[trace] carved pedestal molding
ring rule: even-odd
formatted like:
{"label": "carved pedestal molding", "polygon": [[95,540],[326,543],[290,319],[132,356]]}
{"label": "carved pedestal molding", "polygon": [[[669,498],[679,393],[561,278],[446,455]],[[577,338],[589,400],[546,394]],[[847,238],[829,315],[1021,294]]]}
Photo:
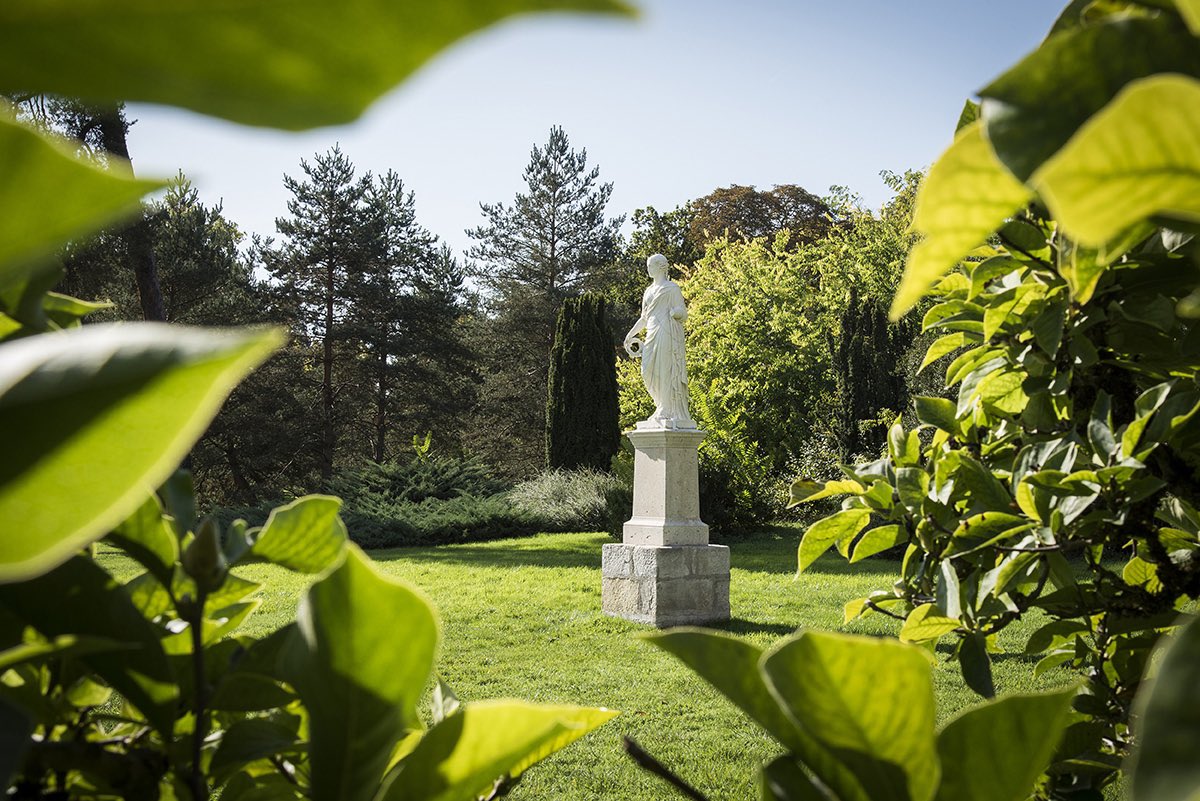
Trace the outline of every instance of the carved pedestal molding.
{"label": "carved pedestal molding", "polygon": [[624,526],[622,544],[604,544],[602,562],[602,608],[605,614],[661,627],[722,621],[730,618],[729,593],[730,561],[728,547],[708,544],[708,527],[699,517],[697,448],[706,433],[695,429],[640,429],[626,433],[635,449],[633,516]]}

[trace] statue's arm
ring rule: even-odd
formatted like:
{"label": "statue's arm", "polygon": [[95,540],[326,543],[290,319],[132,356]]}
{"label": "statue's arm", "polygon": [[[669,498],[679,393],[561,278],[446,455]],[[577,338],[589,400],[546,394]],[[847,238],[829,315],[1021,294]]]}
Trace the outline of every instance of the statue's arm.
{"label": "statue's arm", "polygon": [[643,314],[633,325],[624,338],[624,343],[627,345],[636,338],[639,333],[646,328],[647,322],[645,315]]}

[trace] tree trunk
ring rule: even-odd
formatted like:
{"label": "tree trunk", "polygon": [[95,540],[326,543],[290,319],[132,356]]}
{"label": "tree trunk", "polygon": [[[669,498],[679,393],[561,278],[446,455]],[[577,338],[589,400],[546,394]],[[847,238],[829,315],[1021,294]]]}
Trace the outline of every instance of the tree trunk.
{"label": "tree trunk", "polygon": [[[133,265],[143,318],[152,321],[166,321],[166,316],[158,277],[151,228],[144,216],[121,231]],[[130,162],[127,140],[127,127],[120,105],[113,104],[100,107],[97,118],[104,148],[108,153]]]}
{"label": "tree trunk", "polygon": [[387,423],[386,411],[387,395],[386,372],[386,362],[387,354],[386,349],[380,347],[378,364],[375,433],[374,461],[381,464],[385,457],[385,447]]}

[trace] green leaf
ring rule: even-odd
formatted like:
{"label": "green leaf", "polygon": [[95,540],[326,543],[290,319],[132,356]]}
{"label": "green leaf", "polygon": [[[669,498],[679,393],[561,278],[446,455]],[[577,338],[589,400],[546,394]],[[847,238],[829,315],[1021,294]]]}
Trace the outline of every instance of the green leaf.
{"label": "green leaf", "polygon": [[942,358],[969,344],[973,343],[978,339],[965,332],[955,332],[941,337],[933,342],[928,349],[919,368],[918,373],[922,372],[925,368]]}
{"label": "green leaf", "polygon": [[916,416],[921,423],[935,426],[941,430],[954,435],[958,433],[959,429],[956,413],[956,407],[955,403],[944,398],[917,396],[913,398]]}
{"label": "green leaf", "polygon": [[250,762],[296,750],[299,746],[295,732],[280,724],[264,718],[251,718],[236,721],[225,730],[220,744],[213,756],[209,768],[215,776],[225,775]]}
{"label": "green leaf", "polygon": [[0,697],[0,784],[7,788],[21,765],[26,752],[32,744],[31,736],[35,727],[35,722],[26,712],[3,697]]}
{"label": "green leaf", "polygon": [[942,781],[936,797],[938,801],[1022,801],[1029,797],[1038,778],[1048,766],[1070,717],[1070,704],[1077,691],[1074,686],[1063,690],[1038,694],[1012,695],[974,707],[949,722],[937,736],[937,748],[942,767]]}
{"label": "green leaf", "polygon": [[146,620],[120,585],[89,558],[76,556],[47,574],[16,584],[0,584],[0,605],[48,638],[76,635],[87,639],[100,638],[130,646],[127,650],[103,649],[80,654],[79,658],[136,707],[157,730],[170,734],[175,721],[178,690],[173,673],[160,643],[159,630]]}
{"label": "green leaf", "polygon": [[430,678],[439,638],[439,627],[430,604],[413,589],[378,572],[356,546],[349,546],[343,563],[311,587],[303,597],[297,614],[297,625],[280,655],[284,676],[296,689],[310,714],[310,755],[313,797],[357,801],[370,799],[382,778],[394,745],[407,731],[421,727],[416,705]]}
{"label": "green leaf", "polygon": [[956,132],[978,120],[980,115],[980,105],[969,99],[965,101],[956,125]]}
{"label": "green leaf", "polygon": [[135,0],[114,0],[104,3],[44,3],[37,0],[8,0],[0,10],[0,90],[52,92],[99,101],[144,101],[178,106],[248,124],[297,129],[350,122],[372,102],[453,42],[510,16],[532,11],[565,10],[619,12],[627,8],[614,0],[501,0],[485,3],[455,0],[435,4],[362,0],[334,5],[316,0],[248,1],[228,4],[181,0],[166,7],[148,6]]}
{"label": "green leaf", "polygon": [[0,344],[0,438],[5,444],[5,458],[0,467],[0,519],[20,525],[24,535],[0,539],[0,581],[13,581],[42,573],[69,558],[75,551],[104,534],[138,509],[148,494],[172,472],[210,422],[230,389],[280,343],[282,336],[274,331],[226,332],[182,328],[147,323],[92,326]]}
{"label": "green leaf", "polygon": [[[161,182],[134,180],[123,167],[104,170],[74,158],[65,148],[0,114],[0,298],[8,303],[14,282],[29,281],[29,262],[53,254],[59,246],[71,238],[100,229],[105,225],[138,210],[141,197],[163,186]],[[41,69],[46,66],[45,54],[29,63],[32,68]],[[0,24],[0,39],[7,38],[11,32],[6,21]],[[0,17],[6,17],[13,7],[7,3],[0,11]],[[0,53],[0,63],[14,55],[9,51]]]}
{"label": "green leaf", "polygon": [[1200,111],[1200,81],[1179,75],[1159,75],[1131,83],[1107,106],[1094,115],[1061,150],[1037,172],[1032,180],[1067,235],[1086,245],[1099,246],[1152,215],[1165,215],[1193,222],[1200,221]]}
{"label": "green leaf", "polygon": [[798,573],[801,573],[834,544],[852,539],[866,526],[870,518],[870,511],[862,509],[856,509],[839,512],[816,522],[805,531],[798,549]]}
{"label": "green leaf", "polygon": [[49,659],[67,656],[76,657],[87,654],[129,649],[137,647],[125,642],[99,637],[68,635],[61,635],[45,641],[29,642],[0,651],[0,673],[18,665],[29,663],[38,663]]}
{"label": "green leaf", "polygon": [[1011,175],[995,156],[980,123],[976,122],[961,130],[952,145],[931,168],[921,185],[914,213],[913,228],[924,237],[909,254],[902,279],[891,308],[890,316],[894,321],[911,308],[938,278],[959,263],[968,252],[981,243],[1009,217],[1025,205],[1032,193]]}
{"label": "green leaf", "polygon": [[1151,660],[1150,664],[1158,664],[1157,674],[1144,683],[1135,700],[1134,720],[1137,733],[1129,770],[1130,797],[1132,801],[1195,801],[1200,791],[1200,762],[1195,759],[1196,742],[1200,740],[1200,706],[1196,701],[1196,689],[1200,682],[1200,624],[1193,620],[1159,645],[1160,658]]}
{"label": "green leaf", "polygon": [[1127,84],[1140,78],[1163,72],[1200,75],[1200,51],[1193,37],[1166,14],[1154,18],[1124,16],[1069,30],[1047,39],[1041,46],[983,90],[982,117],[996,155],[1019,180],[1027,180],[1062,147]]}
{"label": "green leaf", "polygon": [[156,495],[151,494],[136,511],[109,534],[107,540],[123,550],[140,563],[164,586],[171,586],[175,564],[179,557],[179,544],[178,539],[163,516],[163,509]]}
{"label": "green leaf", "polygon": [[1181,15],[1184,19],[1189,29],[1193,35],[1200,36],[1200,0],[1175,0],[1174,4]]}
{"label": "green leaf", "polygon": [[978,385],[977,392],[980,399],[987,408],[1004,414],[1012,415],[1019,414],[1025,407],[1028,402],[1028,397],[1021,388],[1026,377],[1024,372],[1009,370],[999,370],[990,373],[982,378]]}
{"label": "green leaf", "polygon": [[346,529],[339,516],[342,501],[334,496],[310,495],[273,509],[264,526],[257,535],[251,551],[255,556],[298,572],[318,573],[331,566],[343,555],[347,542]]}
{"label": "green leaf", "polygon": [[860,482],[850,479],[831,480],[822,483],[804,479],[800,479],[793,482],[790,489],[790,506],[802,503],[840,495],[849,494],[860,495],[866,490]]}
{"label": "green leaf", "polygon": [[829,801],[829,795],[822,789],[818,789],[813,780],[804,770],[801,764],[790,753],[777,758],[760,769],[760,789],[762,801]]}
{"label": "green leaf", "polygon": [[947,617],[940,613],[934,604],[923,604],[913,609],[906,618],[899,634],[900,642],[913,643],[922,643],[937,639],[960,628],[962,624],[955,618]]}
{"label": "green leaf", "polygon": [[894,547],[907,541],[907,535],[899,525],[889,525],[878,527],[868,530],[856,544],[849,563],[855,563]]}
{"label": "green leaf", "polygon": [[934,701],[929,665],[920,650],[891,640],[812,632],[806,632],[776,648],[762,660],[762,668],[776,696],[805,730],[838,756],[845,766],[853,771],[873,801],[928,801],[933,798],[940,776],[934,745]]}
{"label": "green leaf", "polygon": [[867,796],[853,774],[790,718],[773,695],[759,666],[763,656],[763,650],[751,643],[719,632],[698,629],[680,628],[660,634],[646,635],[649,642],[673,655],[704,679],[821,777],[828,786],[836,788],[841,798],[857,801],[867,801]]}
{"label": "green leaf", "polygon": [[953,533],[952,538],[942,556],[946,557],[971,553],[1034,528],[1037,524],[1024,517],[995,511],[990,511],[975,515],[962,521]]}
{"label": "green leaf", "polygon": [[518,775],[533,762],[561,749],[618,714],[609,710],[567,706],[543,706],[514,701],[489,701],[464,705],[461,710],[433,727],[389,775],[378,797],[382,801],[470,801],[490,791],[498,778]]}
{"label": "green leaf", "polygon": [[995,697],[995,689],[991,666],[991,660],[987,650],[987,636],[978,632],[974,632],[961,638],[957,655],[964,681],[969,688],[982,697],[990,699]]}

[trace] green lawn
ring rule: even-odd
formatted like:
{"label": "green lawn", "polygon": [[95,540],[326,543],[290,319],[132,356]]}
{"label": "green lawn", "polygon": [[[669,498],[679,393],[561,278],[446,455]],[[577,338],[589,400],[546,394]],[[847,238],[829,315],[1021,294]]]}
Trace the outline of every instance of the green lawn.
{"label": "green lawn", "polygon": [[[714,800],[756,797],[753,781],[757,766],[776,752],[772,743],[742,714],[674,660],[638,638],[645,627],[606,617],[600,611],[600,552],[608,537],[600,534],[565,534],[456,546],[374,552],[383,569],[424,589],[440,610],[445,635],[437,670],[465,701],[504,697],[610,707],[623,713],[615,720],[528,772],[509,797],[516,799],[680,799],[663,783],[634,766],[620,751],[621,735],[629,735]],[[801,627],[874,634],[895,634],[897,622],[878,616],[842,626],[843,603],[893,583],[898,565],[877,559],[851,567],[834,554],[823,559],[798,580],[793,579],[798,532],[784,530],[732,543],[731,602],[734,620],[721,628],[765,646]],[[247,624],[252,633],[266,633],[291,619],[305,579],[268,565],[239,569],[247,579],[269,580],[262,593],[264,603]],[[1032,677],[1033,659],[1014,654],[998,656],[994,669],[1000,692],[1025,690],[1067,682],[1071,676],[1060,671],[1036,683]],[[941,720],[976,700],[942,652],[933,671]],[[1017,651],[1034,624],[1027,621],[1005,632],[1001,644]],[[117,554],[101,557],[118,575],[131,576],[135,566]],[[403,621],[397,621],[397,647],[403,647]]]}

